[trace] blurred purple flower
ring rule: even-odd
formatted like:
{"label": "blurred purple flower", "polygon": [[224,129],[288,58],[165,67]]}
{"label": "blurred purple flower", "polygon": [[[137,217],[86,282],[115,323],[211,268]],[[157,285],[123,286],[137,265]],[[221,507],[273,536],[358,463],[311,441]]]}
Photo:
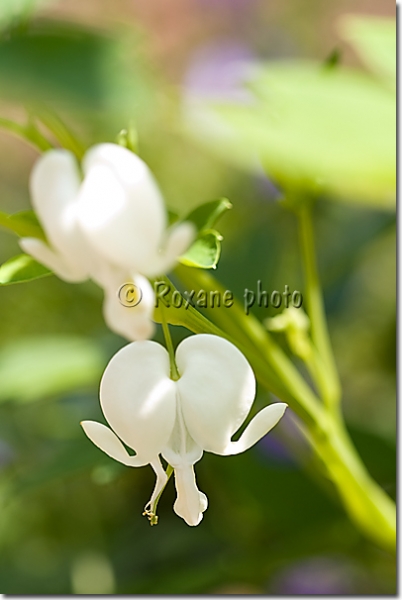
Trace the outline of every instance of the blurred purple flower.
{"label": "blurred purple flower", "polygon": [[281,420],[281,424],[277,431],[270,436],[266,436],[258,443],[257,448],[263,456],[268,458],[273,462],[283,465],[287,464],[290,466],[299,464],[293,456],[303,456],[309,449],[305,439],[302,435],[297,423],[298,418],[289,408]]}
{"label": "blurred purple flower", "polygon": [[280,188],[276,185],[270,180],[262,169],[261,173],[257,179],[257,189],[260,194],[265,198],[271,200],[280,201],[283,197],[283,193]]}
{"label": "blurred purple flower", "polygon": [[[255,97],[245,84],[258,59],[247,45],[235,40],[228,40],[224,42],[216,42],[201,47],[191,58],[188,69],[183,82],[183,91],[184,101],[190,102],[194,100],[224,101],[252,105],[255,101]],[[266,175],[261,164],[256,161],[255,170],[255,175],[258,193],[266,199],[271,200],[277,200],[282,197],[282,193]]]}
{"label": "blurred purple flower", "polygon": [[270,462],[275,463],[282,465],[294,465],[295,462],[290,453],[280,439],[273,434],[270,436],[266,436],[260,441],[256,447],[260,454],[265,458],[269,458]]}
{"label": "blurred purple flower", "polygon": [[14,462],[15,458],[15,453],[12,447],[4,440],[0,439],[0,469],[6,468]]}
{"label": "blurred purple flower", "polygon": [[227,41],[209,44],[200,48],[193,56],[190,62],[189,67],[184,79],[184,90],[186,95],[223,100],[250,102],[252,95],[242,86],[250,67],[255,63],[255,57],[247,45],[234,41]]}
{"label": "blurred purple flower", "polygon": [[301,561],[289,567],[283,571],[276,577],[272,583],[270,591],[276,594],[285,595],[339,595],[352,594],[357,592],[357,588],[361,583],[361,574],[359,570],[348,562],[340,558],[324,557],[318,557]]}
{"label": "blurred purple flower", "polygon": [[225,10],[230,12],[234,16],[242,20],[246,14],[254,10],[257,4],[256,0],[195,0],[195,3],[199,5],[203,10]]}

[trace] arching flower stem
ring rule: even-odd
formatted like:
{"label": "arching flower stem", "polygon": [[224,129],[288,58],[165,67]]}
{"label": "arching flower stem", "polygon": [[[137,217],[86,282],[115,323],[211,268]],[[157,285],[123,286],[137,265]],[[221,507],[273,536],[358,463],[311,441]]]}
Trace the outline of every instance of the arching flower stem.
{"label": "arching flower stem", "polygon": [[[247,356],[261,384],[287,403],[297,413],[304,423],[303,431],[315,453],[326,467],[328,476],[333,481],[348,514],[361,531],[388,551],[395,552],[395,503],[369,474],[349,437],[341,414],[336,410],[333,402],[320,401],[310,386],[275,341],[259,322],[250,315],[246,317],[240,304],[236,301],[230,311],[217,310],[214,314],[214,321],[225,330],[224,337],[230,332],[232,340]],[[216,290],[219,284],[210,274],[180,266],[175,269],[181,280],[192,289]],[[196,321],[193,314],[197,309],[182,312],[184,317],[179,324],[196,333],[214,333],[220,336],[218,327],[212,323],[203,315]],[[272,383],[276,384],[276,380],[266,376],[272,368],[280,379],[281,387],[274,389]],[[249,337],[249,343],[243,348],[244,336]],[[315,287],[315,299],[316,305],[319,288]],[[313,280],[317,283],[318,275],[316,271]],[[250,344],[254,345],[256,351],[250,351]],[[307,288],[310,284],[310,276],[307,276]],[[325,313],[321,313],[319,320],[325,318]],[[242,329],[242,337],[238,335],[238,329]],[[321,363],[324,358],[320,352]]]}
{"label": "arching flower stem", "polygon": [[[168,464],[165,472],[166,476],[165,482],[162,488],[154,499],[151,498],[151,500],[144,508],[143,516],[147,517],[151,526],[158,525],[157,507],[163,492],[170,478],[174,471],[173,467],[169,464]],[[180,377],[175,359],[175,352],[167,321],[162,307],[162,327],[169,356],[170,366],[170,376],[173,381],[178,381]]]}
{"label": "arching flower stem", "polygon": [[300,244],[305,280],[307,308],[311,323],[311,333],[314,346],[317,351],[315,355],[315,367],[317,383],[320,388],[324,402],[327,404],[329,410],[334,413],[335,417],[339,418],[339,406],[341,394],[341,387],[329,334],[317,264],[314,241],[315,237],[313,228],[311,207],[309,203],[304,203],[296,212],[299,222]]}
{"label": "arching flower stem", "polygon": [[174,471],[173,467],[168,464],[166,471],[166,480],[164,485],[154,500],[149,502],[144,509],[143,516],[147,517],[151,526],[157,525],[158,523],[157,509],[159,501],[165,489],[168,482]]}
{"label": "arching flower stem", "polygon": [[170,333],[169,327],[163,307],[161,307],[162,321],[162,327],[167,348],[169,356],[170,364],[170,376],[172,380],[177,381],[181,378],[176,364],[175,357],[175,351]]}

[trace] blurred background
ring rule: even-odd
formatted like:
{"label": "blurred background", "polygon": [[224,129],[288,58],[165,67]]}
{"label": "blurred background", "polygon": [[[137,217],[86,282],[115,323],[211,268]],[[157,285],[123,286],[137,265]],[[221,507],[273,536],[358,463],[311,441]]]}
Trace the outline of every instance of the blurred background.
{"label": "blurred background", "polygon": [[[97,395],[99,380],[108,359],[126,342],[106,329],[101,314],[102,294],[94,284],[69,285],[52,276],[29,283],[0,287],[0,586],[8,594],[395,594],[395,559],[364,538],[348,520],[339,503],[315,469],[290,414],[271,434],[243,456],[224,458],[207,453],[197,467],[197,480],[211,503],[200,526],[191,529],[173,513],[174,491],[171,481],[159,504],[159,526],[151,528],[141,513],[154,484],[151,468],[129,469],[112,461],[89,442],[78,425],[82,419],[102,419]],[[395,17],[395,2],[363,0],[169,0],[93,0],[45,1],[2,0],[0,7],[0,116],[23,122],[27,112],[44,105],[58,112],[85,144],[115,140],[117,133],[133,121],[139,132],[139,151],[156,175],[169,207],[182,214],[207,201],[226,195],[234,206],[219,225],[225,241],[216,276],[240,297],[244,288],[255,289],[259,278],[266,290],[303,289],[295,218],[278,203],[278,191],[265,176],[250,173],[219,159],[181,130],[180,104],[188,95],[238,97],[239,66],[254,60],[311,59],[323,62],[336,51],[345,66],[365,70],[353,48],[340,38],[337,23],[347,13]],[[335,353],[344,389],[344,410],[351,435],[372,475],[390,495],[395,496],[395,216],[387,207],[357,203],[352,196],[346,203],[320,198],[315,213],[319,262]],[[30,208],[28,178],[38,153],[16,137],[0,132],[0,210],[11,213]],[[3,230],[0,239],[0,263],[20,252],[17,238]],[[270,399],[261,389],[255,407],[262,407]],[[275,314],[269,308],[253,311],[260,318]],[[187,334],[175,329],[176,341]]]}

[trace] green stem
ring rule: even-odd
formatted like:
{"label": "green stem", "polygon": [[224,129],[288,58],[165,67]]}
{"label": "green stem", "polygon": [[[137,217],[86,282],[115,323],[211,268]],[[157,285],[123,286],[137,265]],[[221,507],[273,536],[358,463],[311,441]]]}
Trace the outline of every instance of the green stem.
{"label": "green stem", "polygon": [[162,327],[169,356],[170,364],[170,376],[172,380],[177,381],[181,378],[176,364],[175,357],[175,352],[172,340],[170,333],[169,326],[167,322],[164,309],[161,309],[162,315]]}
{"label": "green stem", "polygon": [[155,500],[152,507],[152,511],[156,518],[156,522],[156,523],[152,523],[150,524],[155,524],[157,523],[157,517],[156,517],[157,513],[157,509],[159,501],[165,489],[168,482],[174,471],[173,467],[169,464],[168,463],[166,470],[167,479],[165,485]]}
{"label": "green stem", "polygon": [[[195,311],[202,318],[200,330],[191,329],[197,333],[202,332],[202,328],[206,326],[210,329],[208,332],[222,335],[237,345],[250,361],[260,382],[270,391],[289,404],[294,411],[308,424],[313,424],[324,417],[322,407],[317,397],[292,363],[258,320],[251,315],[246,315],[240,303],[235,300],[232,307],[228,309],[224,308],[214,310],[214,319],[223,327],[225,332],[229,332],[230,337],[220,330],[216,332],[211,329],[211,325],[216,328],[207,318]],[[189,289],[221,290],[224,288],[211,275],[192,268],[180,266],[176,268],[176,272],[182,281],[189,286]],[[190,321],[187,319],[180,324],[189,328]],[[267,383],[267,373],[274,371]]]}
{"label": "green stem", "polygon": [[306,202],[298,211],[301,247],[306,284],[306,297],[307,309],[311,324],[311,336],[319,358],[315,363],[319,374],[317,382],[325,402],[331,409],[337,410],[341,394],[341,389],[328,331],[324,305],[315,257],[314,234],[311,216],[311,206]]}
{"label": "green stem", "polygon": [[43,106],[34,106],[31,111],[27,111],[30,113],[32,122],[36,119],[40,121],[54,136],[61,146],[63,148],[73,153],[79,161],[81,161],[85,153],[86,148],[69,129],[57,114]]}
{"label": "green stem", "polygon": [[263,385],[268,389],[286,402],[291,402],[292,398],[271,367],[263,359],[255,347],[251,344],[245,346],[242,342],[238,342],[237,338],[229,328],[229,334],[218,327],[202,314],[193,308],[192,306],[176,308],[170,303],[172,294],[176,289],[171,281],[164,276],[152,281],[155,286],[159,282],[163,282],[170,290],[168,297],[157,303],[157,307],[154,312],[154,321],[161,323],[165,320],[172,325],[185,327],[194,333],[206,333],[223,337],[236,345],[245,354],[248,359],[259,371]]}
{"label": "green stem", "polygon": [[334,484],[345,508],[350,518],[360,529],[367,536],[388,551],[395,552],[396,542],[396,511],[394,502],[370,476],[360,458],[341,420],[333,416],[328,423],[329,427],[324,436],[320,430],[308,431],[311,436],[310,442],[314,450],[322,460],[330,478]]}
{"label": "green stem", "polygon": [[[196,317],[189,311],[182,314],[178,323],[196,333],[213,333],[231,339],[248,358],[260,383],[272,392],[272,377],[267,378],[266,373],[273,370],[280,381],[279,389],[274,392],[292,407],[304,421],[303,430],[313,450],[322,460],[328,476],[335,486],[349,516],[363,532],[381,546],[393,552],[395,545],[395,506],[393,502],[370,476],[350,440],[340,415],[322,405],[291,362],[272,339],[261,324],[250,315],[246,316],[241,310],[240,304],[235,304],[232,308],[216,310],[214,316],[216,321],[220,321],[231,334],[231,338],[198,312]],[[209,275],[194,269],[179,267],[176,271],[193,289],[199,278],[199,287],[207,290],[218,289],[220,284]],[[244,333],[248,339],[248,343],[244,347]],[[238,333],[239,327],[242,331],[240,337]]]}
{"label": "green stem", "polygon": [[41,152],[46,151],[53,148],[52,144],[42,135],[32,122],[29,121],[27,125],[21,125],[10,120],[2,118],[0,118],[0,129],[3,129],[25,140]]}

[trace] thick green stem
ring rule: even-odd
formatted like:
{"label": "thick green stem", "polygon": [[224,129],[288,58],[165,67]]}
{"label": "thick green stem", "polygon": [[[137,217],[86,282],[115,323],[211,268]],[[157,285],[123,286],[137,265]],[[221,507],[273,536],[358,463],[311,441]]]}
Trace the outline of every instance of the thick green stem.
{"label": "thick green stem", "polygon": [[21,125],[10,120],[2,118],[0,118],[0,129],[3,129],[23,139],[41,152],[43,152],[53,148],[52,144],[42,135],[32,121],[30,121],[25,125]]}
{"label": "thick green stem", "polygon": [[336,487],[346,511],[351,519],[365,535],[390,552],[395,552],[396,544],[396,514],[395,503],[369,475],[345,429],[342,421],[332,416],[327,423],[328,427],[324,435],[320,429],[310,432],[311,437],[310,441],[314,450],[322,460],[330,478]]}
{"label": "thick green stem", "polygon": [[[215,320],[225,333],[218,333],[232,341],[242,350],[253,365],[258,378],[267,389],[289,404],[294,411],[308,424],[315,424],[320,418],[323,410],[319,400],[292,363],[258,320],[250,314],[246,315],[239,302],[235,301],[229,309],[223,308],[214,310],[213,315]],[[190,289],[223,290],[223,286],[210,275],[197,269],[179,266],[175,270],[181,280],[188,285]],[[201,328],[211,322],[202,316]],[[266,371],[273,372],[271,380],[267,382]],[[279,379],[279,385],[273,386]],[[231,337],[224,335],[227,331]],[[183,325],[188,326],[184,321]],[[209,333],[217,333],[213,331]]]}
{"label": "thick green stem", "polygon": [[175,359],[175,353],[173,344],[172,339],[170,333],[169,326],[165,314],[163,307],[161,311],[162,313],[162,327],[169,356],[170,364],[170,376],[172,380],[177,381],[181,378],[180,377]]}
{"label": "thick green stem", "polygon": [[[395,506],[393,502],[370,476],[350,440],[339,413],[320,403],[301,375],[260,323],[250,315],[246,316],[242,310],[240,304],[235,302],[234,306],[229,309],[224,308],[214,311],[214,318],[225,330],[230,332],[230,337],[197,311],[181,313],[180,322],[175,323],[184,326],[196,333],[212,333],[223,336],[235,342],[248,358],[260,383],[270,391],[275,393],[295,410],[302,419],[305,425],[304,431],[314,452],[322,461],[329,478],[335,485],[347,513],[359,528],[369,537],[385,549],[393,551],[395,547]],[[199,270],[179,267],[176,271],[180,278],[192,289],[218,290],[222,287],[208,274]],[[281,385],[276,390],[272,390],[272,382],[277,380],[266,376],[273,370]]]}
{"label": "thick green stem", "polygon": [[340,400],[341,389],[328,331],[324,305],[315,257],[314,236],[311,215],[311,206],[306,203],[298,208],[298,212],[303,263],[306,283],[306,297],[307,309],[311,324],[311,336],[319,358],[316,365],[318,376],[316,381],[324,400],[328,406],[336,411]]}

